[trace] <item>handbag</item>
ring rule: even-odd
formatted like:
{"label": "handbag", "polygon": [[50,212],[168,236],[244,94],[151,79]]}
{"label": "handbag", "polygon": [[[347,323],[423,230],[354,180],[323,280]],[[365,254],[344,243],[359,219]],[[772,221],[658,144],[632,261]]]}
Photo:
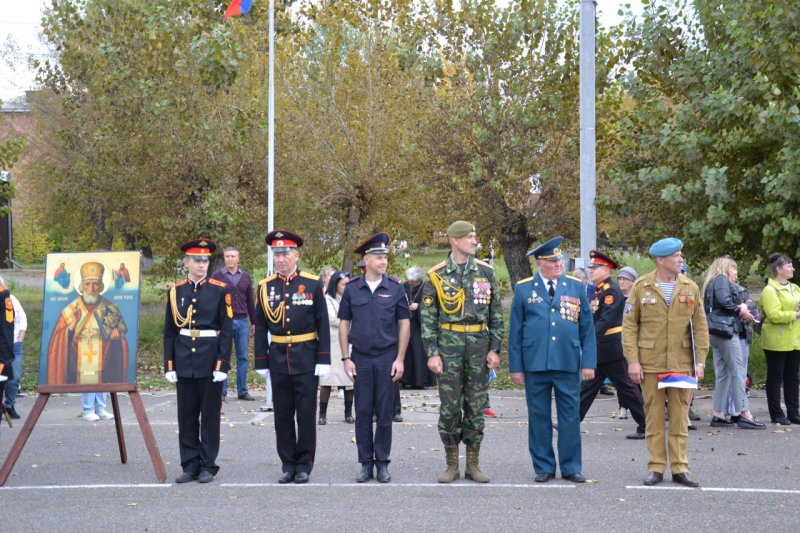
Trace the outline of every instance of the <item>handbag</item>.
{"label": "handbag", "polygon": [[736,320],[734,316],[723,314],[713,308],[714,298],[714,288],[712,283],[711,300],[707,314],[707,320],[709,333],[727,339],[732,338],[736,332]]}

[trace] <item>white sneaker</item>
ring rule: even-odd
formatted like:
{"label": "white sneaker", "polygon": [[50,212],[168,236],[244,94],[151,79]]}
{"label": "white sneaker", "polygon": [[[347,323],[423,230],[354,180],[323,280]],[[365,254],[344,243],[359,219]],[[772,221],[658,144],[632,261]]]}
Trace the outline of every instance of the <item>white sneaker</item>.
{"label": "white sneaker", "polygon": [[620,406],[618,418],[621,419],[628,419],[629,415],[628,414],[628,409],[621,407]]}
{"label": "white sneaker", "polygon": [[339,388],[337,394],[338,399],[343,400],[344,398],[344,390],[341,388]]}
{"label": "white sneaker", "polygon": [[92,422],[97,421],[101,418],[96,414],[94,413],[91,413],[83,415],[84,420]]}
{"label": "white sneaker", "polygon": [[104,420],[110,420],[114,419],[114,415],[105,410],[104,410],[99,413],[98,412],[99,419]]}

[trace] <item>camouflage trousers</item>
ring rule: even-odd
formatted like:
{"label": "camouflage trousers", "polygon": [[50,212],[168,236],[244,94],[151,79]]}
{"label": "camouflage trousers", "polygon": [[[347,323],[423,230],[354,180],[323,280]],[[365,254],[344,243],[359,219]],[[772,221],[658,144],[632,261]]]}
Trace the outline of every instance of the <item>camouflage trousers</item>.
{"label": "camouflage trousers", "polygon": [[486,362],[489,343],[489,332],[471,333],[459,333],[448,331],[440,331],[438,342],[439,351],[443,364],[443,372],[438,375],[438,387],[441,406],[438,427],[441,439],[445,446],[457,445],[462,441],[468,445],[481,443],[485,425],[483,410],[488,398],[488,376],[489,372]]}

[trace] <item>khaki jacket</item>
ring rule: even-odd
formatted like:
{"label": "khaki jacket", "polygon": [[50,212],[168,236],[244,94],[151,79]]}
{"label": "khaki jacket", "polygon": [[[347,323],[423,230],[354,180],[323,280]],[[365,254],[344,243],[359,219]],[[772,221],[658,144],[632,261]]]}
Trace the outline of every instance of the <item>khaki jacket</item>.
{"label": "khaki jacket", "polygon": [[[654,271],[639,278],[633,287],[624,310],[622,338],[624,355],[629,363],[641,363],[644,373],[683,372],[693,372],[693,343],[697,364],[704,363],[709,347],[708,331],[702,296],[695,282],[682,274],[678,275],[670,306],[667,306],[664,295],[657,283]],[[694,338],[690,335],[690,319],[693,326]]]}

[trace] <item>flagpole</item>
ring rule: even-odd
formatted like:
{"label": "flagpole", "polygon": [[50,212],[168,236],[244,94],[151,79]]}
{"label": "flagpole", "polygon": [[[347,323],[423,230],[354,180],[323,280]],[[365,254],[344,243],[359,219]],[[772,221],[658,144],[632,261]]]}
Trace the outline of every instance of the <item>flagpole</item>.
{"label": "flagpole", "polygon": [[[274,231],[274,116],[275,112],[274,105],[274,0],[269,0],[269,27],[268,92],[268,186],[267,197],[268,222],[267,232]],[[267,259],[267,274],[273,273],[273,256],[271,248],[268,246]]]}

